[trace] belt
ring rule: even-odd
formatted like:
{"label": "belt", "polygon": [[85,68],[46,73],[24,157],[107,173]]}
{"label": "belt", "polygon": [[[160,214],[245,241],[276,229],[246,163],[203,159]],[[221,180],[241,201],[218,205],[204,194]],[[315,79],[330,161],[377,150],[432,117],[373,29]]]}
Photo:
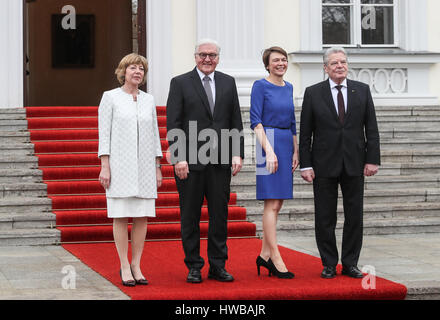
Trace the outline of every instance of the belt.
{"label": "belt", "polygon": [[276,126],[267,125],[263,125],[263,127],[274,128],[285,130],[290,130],[291,128],[280,127]]}

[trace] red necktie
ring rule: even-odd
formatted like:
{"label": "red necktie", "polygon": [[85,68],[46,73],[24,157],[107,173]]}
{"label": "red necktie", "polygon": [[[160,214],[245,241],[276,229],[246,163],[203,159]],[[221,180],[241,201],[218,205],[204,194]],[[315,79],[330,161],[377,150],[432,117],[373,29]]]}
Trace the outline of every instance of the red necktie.
{"label": "red necktie", "polygon": [[341,90],[343,86],[339,85],[335,87],[338,91],[338,97],[337,95],[338,104],[338,111],[339,119],[342,125],[344,123],[345,109],[345,105],[343,95]]}

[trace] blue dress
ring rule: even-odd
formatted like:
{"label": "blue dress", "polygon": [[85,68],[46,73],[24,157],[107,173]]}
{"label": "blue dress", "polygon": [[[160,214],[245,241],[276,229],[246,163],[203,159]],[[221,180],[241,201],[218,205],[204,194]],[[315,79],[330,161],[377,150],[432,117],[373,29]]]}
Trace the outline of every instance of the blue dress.
{"label": "blue dress", "polygon": [[250,118],[252,131],[260,122],[263,126],[270,143],[273,148],[278,160],[278,171],[272,175],[266,170],[265,152],[257,139],[256,158],[257,162],[256,167],[256,191],[258,200],[273,199],[293,199],[293,184],[292,161],[294,151],[293,136],[297,134],[293,97],[293,85],[285,81],[285,86],[278,86],[271,83],[264,78],[255,82],[252,89],[251,98]]}

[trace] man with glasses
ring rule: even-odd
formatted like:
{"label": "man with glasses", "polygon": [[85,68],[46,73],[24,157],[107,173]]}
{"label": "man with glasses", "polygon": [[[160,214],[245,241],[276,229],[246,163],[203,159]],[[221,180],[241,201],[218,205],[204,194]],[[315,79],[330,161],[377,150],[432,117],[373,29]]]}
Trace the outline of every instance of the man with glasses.
{"label": "man with glasses", "polygon": [[[244,140],[242,135],[229,138],[227,148],[222,142],[221,132],[235,130],[241,133],[243,129],[237,90],[234,78],[215,70],[219,62],[220,47],[215,40],[202,40],[196,45],[195,54],[196,67],[191,71],[172,79],[167,104],[167,122],[168,138],[171,154],[171,161],[174,165],[175,177],[180,199],[181,227],[182,242],[185,255],[184,261],[189,270],[186,282],[195,283],[202,283],[201,270],[205,263],[200,254],[200,226],[201,209],[205,196],[207,200],[209,216],[208,243],[209,278],[225,282],[233,281],[234,277],[226,271],[225,265],[228,255],[226,240],[227,232],[228,205],[230,194],[231,173],[235,176],[241,169],[244,156]],[[171,136],[170,132],[182,131],[182,135]],[[203,138],[202,131],[211,133],[207,139]],[[234,142],[239,144],[237,149],[233,147]],[[204,153],[207,143],[210,148]],[[177,149],[174,144],[183,146]]]}

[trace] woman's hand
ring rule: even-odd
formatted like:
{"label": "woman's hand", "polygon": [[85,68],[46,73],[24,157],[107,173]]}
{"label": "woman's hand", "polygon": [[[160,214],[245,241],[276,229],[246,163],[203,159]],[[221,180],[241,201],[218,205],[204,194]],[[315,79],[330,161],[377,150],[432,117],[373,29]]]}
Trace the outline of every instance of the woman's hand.
{"label": "woman's hand", "polygon": [[101,169],[99,177],[99,180],[104,189],[109,189],[111,177],[110,168],[106,166],[102,166]]}
{"label": "woman's hand", "polygon": [[161,168],[157,167],[156,170],[156,174],[157,188],[160,188],[162,184],[163,179],[161,171]]}
{"label": "woman's hand", "polygon": [[271,151],[270,152],[266,154],[266,168],[269,173],[272,174],[276,173],[278,169],[278,160],[276,155],[275,152]]}
{"label": "woman's hand", "polygon": [[294,171],[298,168],[299,164],[299,157],[298,152],[294,152],[293,158],[292,161],[292,172],[296,172]]}

